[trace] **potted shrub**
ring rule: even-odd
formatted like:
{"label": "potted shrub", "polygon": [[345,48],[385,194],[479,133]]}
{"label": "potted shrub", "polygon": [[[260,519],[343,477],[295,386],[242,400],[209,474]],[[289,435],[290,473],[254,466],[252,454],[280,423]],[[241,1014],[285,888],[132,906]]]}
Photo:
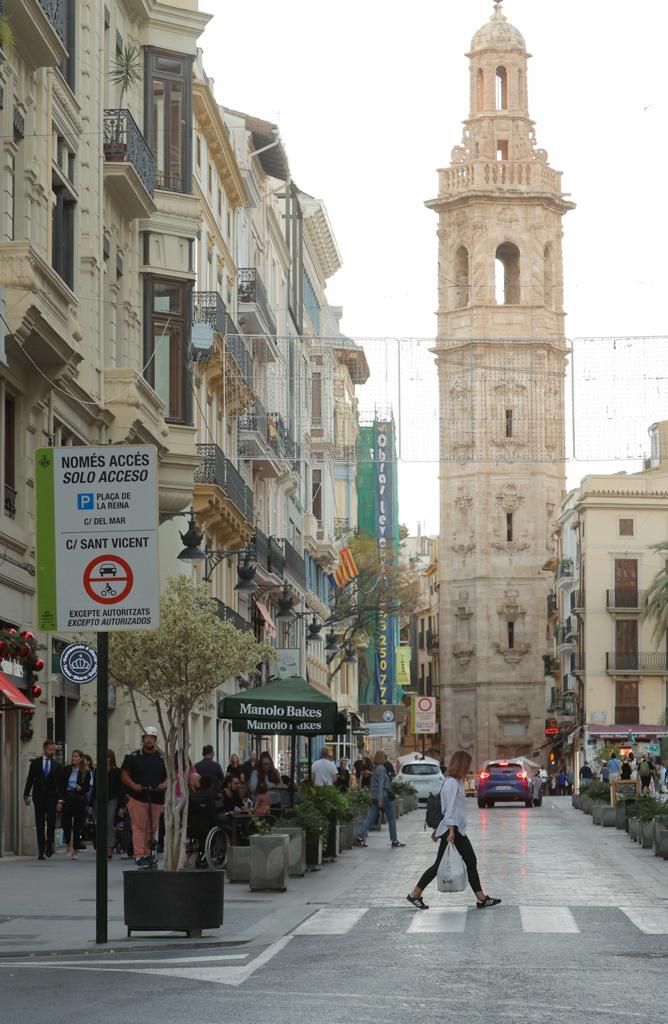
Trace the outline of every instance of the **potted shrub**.
{"label": "potted shrub", "polygon": [[[654,852],[656,856],[662,856],[668,860],[668,815],[659,814],[655,818]],[[662,808],[666,809],[665,803]]]}
{"label": "potted shrub", "polygon": [[327,820],[316,805],[308,792],[301,796],[288,817],[288,822],[304,831],[305,843],[306,865],[312,869],[317,869],[322,863],[323,837],[327,836],[328,824]]}
{"label": "potted shrub", "polygon": [[642,795],[637,802],[637,813],[640,823],[640,832],[639,839],[643,849],[650,849],[654,847],[655,825],[655,816],[665,810],[665,804],[648,795]]}
{"label": "potted shrub", "polygon": [[592,813],[592,823],[598,825],[602,824],[603,812],[604,808],[610,807],[610,787],[608,783],[598,782],[589,786],[587,790],[587,799],[590,803],[590,810],[585,813]]}
{"label": "potted shrub", "polygon": [[114,58],[109,76],[112,83],[120,87],[119,106],[115,121],[111,127],[109,137],[105,133],[104,154],[106,160],[115,161],[125,161],[127,150],[127,141],[124,137],[123,127],[125,98],[130,88],[140,82],[142,73],[142,59],[141,48],[129,43]]}
{"label": "potted shrub", "polygon": [[310,787],[302,787],[302,794],[312,800],[316,808],[328,824],[328,830],[325,838],[326,842],[323,858],[334,859],[339,849],[339,837],[341,824],[346,818],[349,813],[349,806],[345,795],[331,786]]}
{"label": "potted shrub", "polygon": [[[189,798],[188,771],[190,748],[190,716],[196,709],[209,710],[214,684],[256,667],[258,663],[274,655],[268,643],[257,644],[253,636],[219,619],[205,587],[194,584],[188,576],[171,577],[162,591],[160,625],[157,630],[112,633],[110,637],[110,677],[128,691],[139,724],[143,729],[136,698],[140,693],[149,706],[162,734],[161,746],[169,779],[165,797],[165,848],[164,871],[124,871],[125,920],[129,930],[161,930],[186,931],[192,935],[206,928],[220,927],[223,913],[223,872],[185,871],[187,864],[186,839]],[[177,799],[177,783],[182,797]]]}

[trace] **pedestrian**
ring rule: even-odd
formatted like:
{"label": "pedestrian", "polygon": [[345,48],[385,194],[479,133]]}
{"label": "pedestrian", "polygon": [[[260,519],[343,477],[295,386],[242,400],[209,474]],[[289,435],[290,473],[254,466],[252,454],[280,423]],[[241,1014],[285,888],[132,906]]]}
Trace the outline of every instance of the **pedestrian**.
{"label": "pedestrian", "polygon": [[361,785],[361,775],[365,759],[369,758],[368,750],[364,749],[359,751],[359,757],[354,761],[353,770],[357,786]]}
{"label": "pedestrian", "polygon": [[610,779],[610,774],[609,769],[608,762],[604,760],[601,765],[600,776],[600,781],[605,783],[609,783]]}
{"label": "pedestrian", "polygon": [[447,775],[440,789],[441,808],[443,815],[441,822],[431,835],[434,843],[441,839],[435,863],[425,871],[414,888],[406,898],[416,909],[425,910],[430,909],[422,897],[423,890],[436,878],[439,865],[446,851],[448,843],[452,843],[460,854],[466,866],[469,883],[476,896],[476,909],[485,909],[497,906],[501,903],[501,899],[491,897],[483,891],[477,869],[477,861],[475,853],[466,833],[466,817],[467,813],[466,798],[463,781],[468,773],[472,759],[470,753],[460,750],[454,753],[448,765]]}
{"label": "pedestrian", "polygon": [[643,755],[638,766],[638,774],[641,785],[641,792],[649,793],[652,780],[652,769],[650,764],[646,757]]}
{"label": "pedestrian", "polygon": [[593,783],[593,772],[591,767],[586,760],[579,771],[580,785],[581,791]]}
{"label": "pedestrian", "polygon": [[52,856],[54,852],[56,815],[62,807],[60,800],[63,783],[63,765],[55,759],[56,745],[52,740],[44,740],[42,755],[32,759],[30,763],[23,794],[25,804],[29,805],[32,799],[34,810],[39,861]]}
{"label": "pedestrian", "polygon": [[230,761],[225,772],[225,776],[232,776],[244,781],[245,777],[243,766],[241,764],[239,756],[235,753],[230,756]]}
{"label": "pedestrian", "polygon": [[371,804],[369,812],[364,822],[355,829],[355,844],[363,848],[367,846],[365,838],[369,830],[375,822],[380,812],[384,810],[388,823],[392,848],[398,848],[406,845],[398,841],[395,812],[389,793],[391,783],[389,775],[385,768],[386,755],[384,751],[378,750],[374,756],[374,768],[370,785]]}
{"label": "pedestrian", "polygon": [[125,757],[121,771],[122,782],[130,792],[128,799],[128,805],[132,826],[132,840],[136,866],[140,868],[147,868],[151,863],[150,848],[162,811],[167,783],[167,773],[163,758],[157,748],[157,729],[153,726],[147,726],[142,736],[142,747]]}
{"label": "pedestrian", "polygon": [[568,768],[566,772],[567,778],[567,795],[573,795],[574,779],[574,774],[572,769]]}
{"label": "pedestrian", "polygon": [[86,797],[90,782],[90,773],[85,763],[83,750],[73,749],[71,756],[71,762],[63,769],[63,780],[60,800],[61,804],[61,820],[67,853],[72,859],[78,859],[78,850],[81,849],[86,817]]}
{"label": "pedestrian", "polygon": [[90,837],[94,842],[95,832],[95,767],[93,759],[91,755],[84,753],[83,758],[84,767],[89,771],[90,779],[86,796],[86,804],[84,822],[84,826],[82,830],[81,836],[77,838],[77,850],[86,850],[86,839]]}
{"label": "pedestrian", "polygon": [[[222,789],[224,782],[224,776],[222,768],[218,761],[214,757],[214,749],[212,745],[207,744],[202,747],[202,758],[195,766],[196,773],[201,777],[210,777],[214,792],[218,792]],[[241,773],[241,769],[239,763],[239,759],[237,755],[232,755],[236,760],[238,773],[237,778]],[[228,770],[227,774],[237,774]]]}
{"label": "pedestrian", "polygon": [[312,764],[311,771],[311,779],[314,786],[318,787],[326,785],[335,785],[339,777],[338,769],[332,759],[331,751],[328,746],[323,746],[320,753],[320,757]]}
{"label": "pedestrian", "polygon": [[566,795],[567,789],[567,776],[565,771],[563,767],[562,767],[558,774],[557,778],[557,782],[558,790],[560,796]]}
{"label": "pedestrian", "polygon": [[341,758],[340,760],[338,772],[338,778],[334,784],[340,792],[345,793],[349,791],[351,783],[351,774],[348,765],[348,758]]}
{"label": "pedestrian", "polygon": [[365,756],[362,761],[362,765],[360,771],[360,775],[359,784],[360,788],[369,788],[371,784],[371,780],[373,772],[373,761],[369,756]]}
{"label": "pedestrian", "polygon": [[128,859],[131,851],[131,823],[127,806],[127,797],[121,796],[114,823],[114,831],[115,847],[120,851],[122,859]]}
{"label": "pedestrian", "polygon": [[621,766],[620,775],[622,781],[630,781],[632,777],[632,772],[633,770],[628,758],[624,758]]}
{"label": "pedestrian", "polygon": [[115,752],[109,748],[107,755],[107,850],[108,860],[112,859],[115,843],[116,820],[120,802],[123,796],[123,786],[121,780],[121,771],[116,762]]}
{"label": "pedestrian", "polygon": [[608,761],[609,779],[610,783],[618,781],[621,768],[621,762],[617,755],[616,751],[613,751],[612,755]]}
{"label": "pedestrian", "polygon": [[541,769],[536,769],[533,779],[531,781],[532,794],[534,806],[542,806],[542,798],[543,782],[541,776]]}
{"label": "pedestrian", "polygon": [[[257,764],[258,758],[255,750],[251,750],[247,759],[242,766],[242,770],[246,781],[250,788],[253,789],[253,783],[252,778],[253,774],[257,769]],[[255,785],[257,785],[257,777],[255,777]]]}

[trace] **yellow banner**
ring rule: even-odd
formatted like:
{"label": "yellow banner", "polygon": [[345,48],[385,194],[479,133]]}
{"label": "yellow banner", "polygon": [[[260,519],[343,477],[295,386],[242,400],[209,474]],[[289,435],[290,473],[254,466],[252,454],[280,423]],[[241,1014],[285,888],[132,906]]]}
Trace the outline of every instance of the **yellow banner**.
{"label": "yellow banner", "polygon": [[410,686],[411,680],[411,647],[407,645],[401,645],[396,648],[397,678],[397,683],[399,686],[406,687]]}

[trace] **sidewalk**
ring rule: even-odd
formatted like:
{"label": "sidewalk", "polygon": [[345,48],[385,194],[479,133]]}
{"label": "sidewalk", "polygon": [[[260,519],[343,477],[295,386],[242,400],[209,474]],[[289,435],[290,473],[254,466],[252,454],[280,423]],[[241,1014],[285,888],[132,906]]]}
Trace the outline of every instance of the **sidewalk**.
{"label": "sidewalk", "polygon": [[[62,850],[49,860],[12,857],[0,859],[0,957],[90,952],[119,948],[172,950],[184,947],[270,943],[298,925],[313,912],[317,904],[334,902],[351,887],[361,885],[360,868],[368,868],[358,850],[344,851],[335,861],[299,878],[290,878],[286,893],[250,892],[247,883],[225,883],[224,923],[221,929],[208,931],[201,939],[189,939],[182,934],[134,933],[128,940],[123,919],[123,871],[136,869],[133,863],[116,857],[109,863],[108,947],[98,947],[95,943],[95,852],[89,848],[72,862]],[[422,829],[424,810],[400,818],[399,829],[404,834]],[[386,827],[381,833],[373,833],[373,846],[386,847],[389,841]]]}

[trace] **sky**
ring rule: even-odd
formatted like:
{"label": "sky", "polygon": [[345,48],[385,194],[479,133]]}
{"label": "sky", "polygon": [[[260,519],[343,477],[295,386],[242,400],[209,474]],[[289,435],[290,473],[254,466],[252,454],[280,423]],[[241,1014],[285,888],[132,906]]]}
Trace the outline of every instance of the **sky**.
{"label": "sky", "polygon": [[[435,373],[425,340],[405,346],[400,370],[398,338],[429,339],[435,335],[437,251],[435,214],[423,206],[437,191],[437,168],[449,165],[451,148],[459,143],[469,103],[467,51],[472,35],[492,14],[492,0],[416,0],[412,5],[391,0],[285,0],[254,0],[253,5],[200,0],[200,8],[215,15],[200,42],[219,103],[277,122],[288,153],[292,175],[300,188],[325,202],[344,265],[327,286],[329,303],[344,306],[343,331],[367,342],[376,381],[373,401],[396,400],[396,372],[407,378],[401,418],[400,518],[411,530],[438,531],[437,467],[434,461],[437,419]],[[624,3],[605,0],[505,0],[503,13],[523,34],[532,57],[529,67],[530,112],[536,123],[537,145],[548,150],[550,165],[564,172],[563,188],[578,205],[564,221],[566,333],[569,338],[601,338],[667,335],[664,238],[668,237],[666,190],[668,90],[665,68],[666,5],[653,0]],[[612,472],[638,464],[619,461],[644,443],[635,438],[663,407],[668,345],[655,342],[632,345],[618,365],[615,342],[585,342],[577,349],[588,357],[577,364],[585,378],[577,382],[576,454],[567,467],[570,487],[589,469]],[[634,406],[633,443],[602,443],[616,423],[616,436],[624,438],[629,405]],[[629,401],[628,372],[637,364]]]}

